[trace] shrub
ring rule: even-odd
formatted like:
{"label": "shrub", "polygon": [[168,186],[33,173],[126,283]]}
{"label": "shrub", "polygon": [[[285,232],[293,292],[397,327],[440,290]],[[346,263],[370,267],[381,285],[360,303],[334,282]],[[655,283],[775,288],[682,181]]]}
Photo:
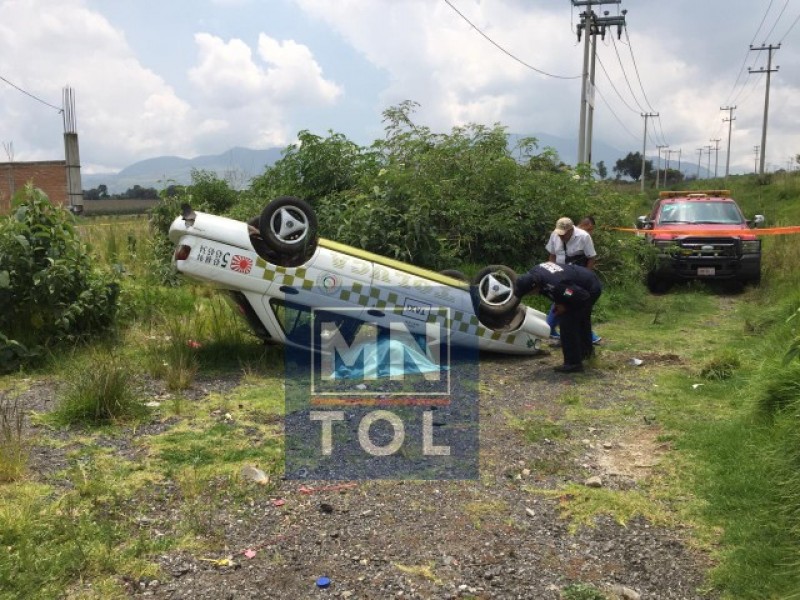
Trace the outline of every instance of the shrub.
{"label": "shrub", "polygon": [[91,353],[85,367],[75,371],[70,378],[66,392],[56,408],[53,417],[58,423],[69,424],[81,423],[92,424],[100,424],[120,421],[143,416],[148,411],[137,396],[134,384],[134,373],[124,360],[99,349]]}
{"label": "shrub", "polygon": [[703,378],[711,380],[719,380],[728,379],[734,375],[736,370],[741,366],[741,362],[737,353],[731,350],[726,350],[712,357],[705,362],[701,368],[700,374]]}
{"label": "shrub", "polygon": [[9,215],[0,221],[0,353],[10,357],[11,363],[0,363],[0,369],[22,361],[30,356],[29,349],[77,340],[112,326],[117,311],[118,285],[113,278],[94,269],[88,252],[75,230],[73,216],[65,209],[51,204],[44,193],[28,183],[20,201]]}

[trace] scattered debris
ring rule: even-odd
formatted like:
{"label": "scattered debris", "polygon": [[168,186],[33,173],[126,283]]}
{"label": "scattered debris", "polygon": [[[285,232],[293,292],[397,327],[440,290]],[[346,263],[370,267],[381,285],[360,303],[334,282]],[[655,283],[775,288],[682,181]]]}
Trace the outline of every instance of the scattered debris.
{"label": "scattered debris", "polygon": [[255,550],[248,548],[243,553],[243,554],[246,558],[250,559],[254,558],[257,554]]}
{"label": "scattered debris", "polygon": [[243,479],[252,481],[261,485],[267,485],[270,480],[269,476],[263,471],[252,465],[245,465],[241,470],[240,474]]}
{"label": "scattered debris", "polygon": [[345,483],[343,484],[336,484],[314,488],[315,487],[301,486],[298,490],[300,493],[310,495],[319,492],[338,491],[342,491],[356,487],[357,483]]}
{"label": "scattered debris", "polygon": [[630,364],[634,366],[640,366],[645,362],[641,359],[637,358],[633,358],[630,360]]}
{"label": "scattered debris", "polygon": [[322,576],[324,577],[319,577],[316,582],[317,587],[321,589],[326,589],[330,586],[331,582],[330,578],[326,577]]}
{"label": "scattered debris", "polygon": [[588,487],[595,488],[599,488],[603,486],[602,480],[600,476],[592,476],[585,480],[584,485]]}
{"label": "scattered debris", "polygon": [[278,507],[285,505],[286,502],[285,499],[279,498],[272,500],[272,504],[273,506]]}

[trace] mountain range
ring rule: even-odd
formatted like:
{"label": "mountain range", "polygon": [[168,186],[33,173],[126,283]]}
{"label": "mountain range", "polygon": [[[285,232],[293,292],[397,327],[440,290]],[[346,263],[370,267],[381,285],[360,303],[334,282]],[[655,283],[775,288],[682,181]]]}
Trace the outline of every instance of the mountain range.
{"label": "mountain range", "polygon": [[[173,184],[185,185],[191,183],[191,172],[195,169],[213,172],[237,189],[243,189],[249,186],[251,179],[261,174],[282,156],[283,148],[253,149],[235,147],[217,155],[204,155],[189,159],[175,156],[164,156],[142,160],[114,173],[82,174],[82,186],[84,190],[93,189],[106,184],[109,193],[122,193],[137,185],[146,188],[163,189]],[[575,164],[577,153],[576,140],[545,134],[533,135],[539,141],[539,151],[550,147],[557,152],[561,160],[568,164]],[[592,161],[594,165],[603,160],[609,175],[613,177],[613,166],[630,152],[640,151],[635,149],[622,150],[601,142],[593,142]],[[696,175],[696,168],[684,161],[681,170],[686,175]],[[509,135],[510,142],[514,143],[521,135]],[[707,176],[706,168],[701,168],[701,177]],[[656,158],[647,156],[656,165]]]}

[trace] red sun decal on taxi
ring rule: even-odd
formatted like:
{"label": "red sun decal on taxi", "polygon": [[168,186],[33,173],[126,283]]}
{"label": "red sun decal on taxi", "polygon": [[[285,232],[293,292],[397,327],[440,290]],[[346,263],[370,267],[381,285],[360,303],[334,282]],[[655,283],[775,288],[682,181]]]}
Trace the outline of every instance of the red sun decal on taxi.
{"label": "red sun decal on taxi", "polygon": [[231,260],[230,267],[233,271],[244,274],[250,274],[253,264],[253,260],[248,257],[240,255],[234,255]]}

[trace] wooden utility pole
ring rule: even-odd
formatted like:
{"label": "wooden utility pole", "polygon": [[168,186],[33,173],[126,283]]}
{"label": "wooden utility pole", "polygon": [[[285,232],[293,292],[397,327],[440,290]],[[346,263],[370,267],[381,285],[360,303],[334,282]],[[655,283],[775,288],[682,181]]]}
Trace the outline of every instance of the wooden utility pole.
{"label": "wooden utility pole", "polygon": [[656,182],[655,186],[657,190],[659,187],[659,177],[661,157],[661,150],[662,148],[666,148],[669,146],[665,145],[657,145],[658,153],[658,159],[656,171]]}
{"label": "wooden utility pole", "polygon": [[699,179],[700,169],[700,164],[703,151],[703,148],[699,148],[697,149],[698,153],[698,157],[697,172],[696,179],[700,180]]}
{"label": "wooden utility pole", "polygon": [[644,113],[640,115],[644,118],[644,128],[643,145],[642,156],[641,179],[641,192],[643,193],[645,189],[646,158],[647,127],[647,122],[648,118],[658,117],[660,113]]}
{"label": "wooden utility pole", "polygon": [[755,51],[768,50],[768,61],[766,69],[762,68],[755,70],[748,68],[749,74],[758,73],[766,73],[765,100],[762,130],[760,163],[759,170],[759,174],[763,175],[765,163],[766,143],[769,103],[769,97],[771,76],[771,72],[775,72],[779,70],[778,65],[772,70],[772,61],[773,51],[780,49],[781,43],[776,46],[763,44],[759,47],[754,47],[750,44],[750,50]]}
{"label": "wooden utility pole", "polygon": [[733,112],[736,108],[736,106],[727,106],[719,108],[722,111],[728,111],[728,117],[723,118],[723,122],[728,122],[728,135],[727,148],[726,161],[725,178],[727,179],[729,174],[730,156],[731,141],[732,123],[735,119],[733,116]]}
{"label": "wooden utility pole", "polygon": [[[715,165],[714,178],[717,178],[718,174],[718,160],[719,142],[721,141],[720,137],[715,139],[710,139],[710,141],[715,143]],[[709,156],[709,161],[710,159],[710,154]]]}

